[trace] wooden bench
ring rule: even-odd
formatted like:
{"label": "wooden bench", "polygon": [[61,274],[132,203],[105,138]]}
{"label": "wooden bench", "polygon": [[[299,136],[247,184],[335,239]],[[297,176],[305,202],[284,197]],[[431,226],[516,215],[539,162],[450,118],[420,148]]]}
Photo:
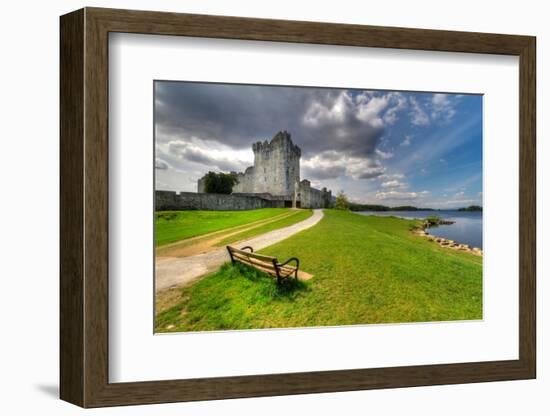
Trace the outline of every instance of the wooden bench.
{"label": "wooden bench", "polygon": [[[293,275],[296,280],[298,279],[299,261],[297,258],[293,257],[282,263],[278,262],[277,258],[260,254],[254,253],[252,247],[248,246],[238,249],[227,245],[228,252],[231,259],[232,263],[239,262],[271,275],[277,278],[277,283],[280,284],[285,279]],[[288,264],[292,262],[295,262],[295,267]]]}

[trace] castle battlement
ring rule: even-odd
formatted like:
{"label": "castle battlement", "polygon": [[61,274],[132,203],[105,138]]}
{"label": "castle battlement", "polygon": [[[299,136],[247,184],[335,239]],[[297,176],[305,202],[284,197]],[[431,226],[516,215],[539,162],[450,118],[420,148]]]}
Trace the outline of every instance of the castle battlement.
{"label": "castle battlement", "polygon": [[291,138],[291,134],[285,130],[283,131],[279,131],[270,141],[264,140],[263,142],[259,141],[253,144],[252,147],[254,154],[259,153],[268,153],[282,149],[286,149],[295,154],[299,159],[301,156],[301,148],[293,143]]}

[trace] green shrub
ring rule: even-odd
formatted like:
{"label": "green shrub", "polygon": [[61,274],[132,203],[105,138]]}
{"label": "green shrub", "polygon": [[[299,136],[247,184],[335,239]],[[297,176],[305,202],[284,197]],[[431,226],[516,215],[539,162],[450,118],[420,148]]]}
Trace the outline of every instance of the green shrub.
{"label": "green shrub", "polygon": [[234,185],[238,183],[238,180],[235,174],[226,174],[221,172],[217,173],[213,172],[208,172],[204,178],[204,188],[206,193],[231,194]]}
{"label": "green shrub", "polygon": [[349,210],[349,202],[347,197],[343,191],[340,191],[336,197],[335,205],[335,209],[342,210]]}
{"label": "green shrub", "polygon": [[441,218],[437,216],[428,216],[425,220],[425,221],[428,226],[435,226],[440,224],[441,220]]}

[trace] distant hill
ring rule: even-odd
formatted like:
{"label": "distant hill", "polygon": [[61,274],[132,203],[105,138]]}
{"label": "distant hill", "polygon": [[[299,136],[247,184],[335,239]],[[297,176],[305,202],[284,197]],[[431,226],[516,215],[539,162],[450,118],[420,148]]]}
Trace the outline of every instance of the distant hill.
{"label": "distant hill", "polygon": [[402,206],[390,207],[382,205],[366,204],[350,203],[350,210],[353,211],[435,211],[431,208],[422,208],[411,206]]}
{"label": "distant hill", "polygon": [[459,208],[458,211],[482,211],[482,207],[480,206],[475,205],[471,205],[471,206],[463,208]]}

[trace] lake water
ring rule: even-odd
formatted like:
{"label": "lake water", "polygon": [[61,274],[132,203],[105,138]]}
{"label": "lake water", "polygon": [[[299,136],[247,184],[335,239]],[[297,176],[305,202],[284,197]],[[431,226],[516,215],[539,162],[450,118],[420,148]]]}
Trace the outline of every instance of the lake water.
{"label": "lake water", "polygon": [[362,215],[391,216],[400,217],[410,219],[425,218],[429,216],[437,216],[443,219],[454,221],[456,223],[449,225],[443,225],[426,229],[429,234],[456,241],[458,243],[468,244],[472,247],[478,247],[482,249],[482,212],[476,211],[379,211],[363,211],[357,213]]}

